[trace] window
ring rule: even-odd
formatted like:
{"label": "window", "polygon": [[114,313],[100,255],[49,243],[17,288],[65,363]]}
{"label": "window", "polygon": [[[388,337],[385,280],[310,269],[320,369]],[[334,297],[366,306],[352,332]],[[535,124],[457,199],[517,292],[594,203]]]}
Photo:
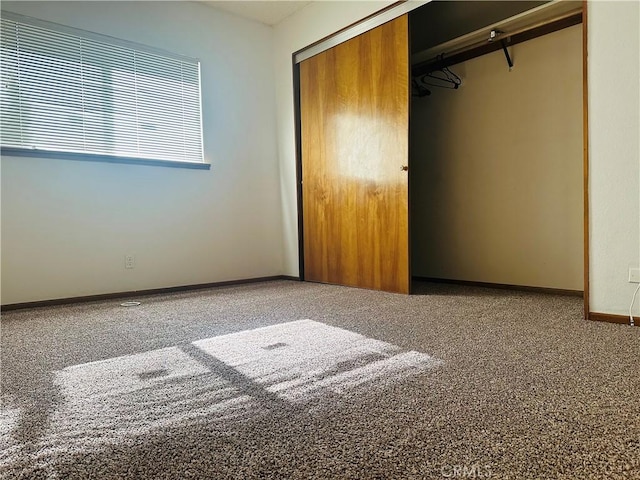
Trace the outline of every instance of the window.
{"label": "window", "polygon": [[1,75],[1,141],[3,149],[13,151],[64,152],[139,159],[203,163],[200,93],[200,68],[197,60],[163,52],[107,37],[8,13],[2,11]]}

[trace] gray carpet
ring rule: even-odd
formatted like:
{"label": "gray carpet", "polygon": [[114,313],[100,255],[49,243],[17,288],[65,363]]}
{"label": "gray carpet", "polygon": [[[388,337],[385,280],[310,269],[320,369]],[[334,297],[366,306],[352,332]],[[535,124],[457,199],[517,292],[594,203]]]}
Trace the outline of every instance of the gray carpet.
{"label": "gray carpet", "polygon": [[581,320],[581,298],[424,283],[412,297],[286,280],[249,285],[141,298],[139,307],[122,307],[115,301],[7,312],[2,315],[2,410],[0,416],[0,474],[3,478],[112,479],[252,479],[432,479],[455,478],[541,479],[640,479],[640,329]]}

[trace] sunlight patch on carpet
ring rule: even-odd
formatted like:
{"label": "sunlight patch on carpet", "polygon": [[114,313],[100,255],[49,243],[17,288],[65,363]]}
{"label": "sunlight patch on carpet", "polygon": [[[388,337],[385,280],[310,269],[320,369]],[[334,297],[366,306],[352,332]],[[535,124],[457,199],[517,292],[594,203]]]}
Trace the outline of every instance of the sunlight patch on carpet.
{"label": "sunlight patch on carpet", "polygon": [[340,393],[375,382],[397,381],[404,376],[417,373],[435,367],[441,362],[426,354],[413,351],[404,351],[399,347],[346,330],[310,320],[300,320],[201,340],[193,343],[210,355],[222,361],[253,381],[289,401],[303,400],[311,395],[318,395],[325,391]]}
{"label": "sunlight patch on carpet", "polygon": [[97,449],[106,444],[117,444],[132,438],[203,421],[221,431],[232,432],[238,425],[260,414],[286,411],[291,408],[305,408],[305,402],[330,396],[333,403],[337,397],[364,396],[369,388],[377,388],[436,367],[442,363],[427,354],[411,351],[343,329],[310,320],[299,320],[195,341],[191,343],[67,367],[53,373],[53,383],[60,390],[62,400],[49,417],[45,435],[23,445],[12,434],[19,422],[19,411],[4,409],[0,418],[0,440],[7,448],[0,457],[5,462],[17,461],[25,454],[33,464],[50,465],[58,456]]}

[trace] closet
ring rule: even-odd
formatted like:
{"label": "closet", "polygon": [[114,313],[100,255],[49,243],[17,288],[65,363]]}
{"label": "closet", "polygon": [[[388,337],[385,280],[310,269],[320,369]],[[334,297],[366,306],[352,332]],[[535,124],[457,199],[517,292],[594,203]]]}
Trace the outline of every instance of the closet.
{"label": "closet", "polygon": [[294,56],[297,122],[300,272],[303,280],[409,293],[412,278],[524,286],[576,291],[583,290],[583,189],[582,2],[433,1],[358,35],[323,49],[314,46],[303,56]]}
{"label": "closet", "polygon": [[408,159],[409,84],[408,27],[407,17],[403,16],[316,55],[300,64],[301,162],[302,172],[301,184],[303,220],[304,279],[308,280],[404,293],[409,293],[408,183],[406,166]]}

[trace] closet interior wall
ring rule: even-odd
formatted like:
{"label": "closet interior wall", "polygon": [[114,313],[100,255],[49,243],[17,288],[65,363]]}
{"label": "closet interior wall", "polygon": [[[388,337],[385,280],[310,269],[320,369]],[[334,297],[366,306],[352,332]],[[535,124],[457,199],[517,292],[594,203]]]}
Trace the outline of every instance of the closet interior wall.
{"label": "closet interior wall", "polygon": [[418,277],[583,291],[583,180],[582,25],[575,25],[508,48],[515,65],[510,72],[503,51],[498,51],[449,67],[463,80],[459,89],[430,88],[431,95],[412,99],[410,123],[410,199],[412,275]]}

